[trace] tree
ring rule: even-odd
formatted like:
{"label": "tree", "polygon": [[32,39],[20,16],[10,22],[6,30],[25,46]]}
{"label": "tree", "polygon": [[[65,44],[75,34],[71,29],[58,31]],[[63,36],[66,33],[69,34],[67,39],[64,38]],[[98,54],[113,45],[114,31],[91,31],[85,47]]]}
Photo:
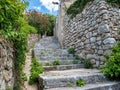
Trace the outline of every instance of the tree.
{"label": "tree", "polygon": [[49,36],[53,36],[53,32],[55,24],[56,17],[54,15],[46,14],[45,15],[48,19],[50,23],[49,25],[49,29],[47,31],[47,35]]}
{"label": "tree", "polygon": [[46,34],[52,36],[53,34],[53,30],[55,23],[55,16],[47,14],[43,14],[39,12],[34,11],[36,10],[31,10],[31,11],[27,13],[27,20],[31,26],[33,26],[37,29],[38,33],[42,35]]}

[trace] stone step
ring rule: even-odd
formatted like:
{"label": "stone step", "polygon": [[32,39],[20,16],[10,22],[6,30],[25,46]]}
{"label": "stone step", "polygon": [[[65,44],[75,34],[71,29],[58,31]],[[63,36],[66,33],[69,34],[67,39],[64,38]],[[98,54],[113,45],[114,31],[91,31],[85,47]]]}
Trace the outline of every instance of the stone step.
{"label": "stone step", "polygon": [[76,64],[80,64],[82,62],[79,60],[70,60],[66,59],[68,60],[63,59],[63,60],[58,59],[50,60],[42,60],[40,58],[38,62],[42,63],[43,67],[44,66],[48,63],[52,65],[54,65],[52,64],[56,61],[59,61],[60,65],[65,65]]}
{"label": "stone step", "polygon": [[61,65],[57,66],[59,65],[55,66],[43,66],[44,70],[46,71],[59,70],[66,70],[75,69],[84,68],[84,65],[82,64],[73,64],[69,65]]}
{"label": "stone step", "polygon": [[50,60],[48,61],[53,60],[65,60],[63,61],[68,60],[73,60],[75,58],[69,57],[58,57],[50,56],[48,57],[37,57],[38,59],[42,61],[46,60]]}
{"label": "stone step", "polygon": [[77,86],[76,85],[77,80],[82,79],[84,80],[86,84],[94,83],[99,82],[105,82],[106,80],[105,76],[102,74],[101,74],[99,70],[93,69],[76,69],[72,70],[68,70],[58,71],[53,71],[45,72],[39,76],[39,86],[42,90],[43,87],[43,89],[52,88],[64,87],[68,87],[72,84],[73,86]]}
{"label": "stone step", "polygon": [[[84,85],[86,86],[80,87],[64,87],[58,88],[44,89],[47,90],[120,90],[120,82],[102,82],[102,83],[88,84]],[[40,90],[41,90],[41,89],[40,88]]]}
{"label": "stone step", "polygon": [[37,49],[34,49],[36,54],[40,55],[41,53],[43,54],[47,54],[50,55],[48,54],[61,55],[68,55],[69,54],[67,50],[61,49],[41,49],[35,48]]}

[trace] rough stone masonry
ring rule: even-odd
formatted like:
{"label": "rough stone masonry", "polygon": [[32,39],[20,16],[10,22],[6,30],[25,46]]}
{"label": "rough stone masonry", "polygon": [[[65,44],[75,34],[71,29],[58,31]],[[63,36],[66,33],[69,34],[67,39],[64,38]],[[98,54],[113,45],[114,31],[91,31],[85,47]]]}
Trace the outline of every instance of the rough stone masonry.
{"label": "rough stone masonry", "polygon": [[[62,34],[63,38],[62,42],[64,47],[66,48],[70,47],[75,48],[77,54],[81,57],[91,60],[95,67],[97,67],[104,64],[104,55],[106,54],[110,54],[110,50],[116,43],[120,38],[119,37],[118,31],[120,30],[120,9],[109,4],[103,0],[94,0],[94,1],[87,4],[82,12],[83,13],[78,14],[75,18],[71,19],[68,18],[67,15],[64,15],[64,21],[63,27],[64,27],[62,31],[64,35],[63,36]],[[61,37],[60,32],[58,38],[60,38]],[[57,33],[57,30],[56,31]]]}
{"label": "rough stone masonry", "polygon": [[14,81],[13,66],[13,49],[11,44],[9,44],[11,43],[1,37],[0,38],[0,90],[5,90],[9,88],[11,90],[13,89]]}

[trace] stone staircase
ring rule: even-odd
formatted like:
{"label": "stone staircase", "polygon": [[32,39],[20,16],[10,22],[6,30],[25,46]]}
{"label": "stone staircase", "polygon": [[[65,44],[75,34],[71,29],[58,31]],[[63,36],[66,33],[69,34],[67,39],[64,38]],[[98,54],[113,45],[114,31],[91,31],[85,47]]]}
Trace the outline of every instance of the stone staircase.
{"label": "stone staircase", "polygon": [[[34,53],[35,57],[37,57],[40,63],[42,63],[43,67],[45,70],[45,72],[39,76],[39,90],[120,90],[120,82],[112,81],[107,80],[107,79],[99,70],[95,69],[85,69],[83,63],[82,65],[80,60],[78,60],[76,64],[75,62],[74,64],[75,58],[71,53],[70,55],[66,49],[61,49],[59,44],[58,40],[53,37],[47,37],[42,39],[37,43],[36,44],[34,49]],[[78,87],[77,85],[77,81],[81,79],[84,80],[85,85],[82,87]],[[55,63],[57,64],[54,64]]]}
{"label": "stone staircase", "polygon": [[[44,69],[48,71],[51,70],[65,70],[72,69],[76,69],[84,67],[80,60],[76,60],[78,61],[76,62],[74,57],[71,53],[70,55],[66,49],[62,49],[61,50],[60,45],[58,41],[58,40],[53,37],[46,37],[48,38],[44,38],[39,41],[36,45],[34,49],[34,53],[35,57],[37,57],[40,63],[42,63]],[[58,65],[54,63],[58,63],[60,65]]]}

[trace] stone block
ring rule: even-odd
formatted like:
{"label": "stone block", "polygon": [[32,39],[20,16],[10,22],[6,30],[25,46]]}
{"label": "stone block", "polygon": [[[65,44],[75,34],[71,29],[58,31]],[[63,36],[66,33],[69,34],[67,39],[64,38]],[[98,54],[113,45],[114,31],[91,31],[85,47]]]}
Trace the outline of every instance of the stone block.
{"label": "stone block", "polygon": [[99,26],[98,31],[99,34],[108,33],[110,32],[110,29],[108,25],[106,24]]}
{"label": "stone block", "polygon": [[113,38],[108,38],[103,41],[103,42],[105,45],[108,44],[116,44],[116,40]]}

